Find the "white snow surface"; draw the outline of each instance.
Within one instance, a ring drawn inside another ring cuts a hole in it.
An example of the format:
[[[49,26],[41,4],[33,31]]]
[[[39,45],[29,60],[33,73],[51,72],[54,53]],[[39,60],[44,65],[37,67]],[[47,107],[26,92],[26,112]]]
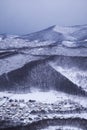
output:
[[[87,42],[87,39],[83,40]]]
[[[50,126],[48,127],[40,130],[81,130],[83,129],[71,126]]]
[[[50,62],[51,67],[52,67],[57,71],[59,72],[71,81],[75,84],[79,86],[78,87],[80,86],[81,87],[86,91],[87,91],[87,71],[85,71],[81,70],[76,67],[65,68],[61,66],[58,66],[56,63]]]
[[[78,29],[74,27],[64,27],[66,26],[63,27],[59,26],[55,26],[53,29],[53,31],[58,32],[63,34],[66,40],[71,41],[77,40],[76,39],[76,38],[70,35],[73,33]]]
[[[75,32],[77,29],[78,28],[72,27],[67,27],[63,26],[65,27],[58,26],[56,25],[53,30],[56,32],[61,32],[59,33],[67,34]]]
[[[87,99],[83,97],[79,97],[77,96],[71,95],[61,92],[53,91],[53,90],[46,92],[42,92],[38,90],[33,90],[29,93],[22,94],[24,93],[17,94],[6,92],[0,92],[0,98],[7,97],[9,97],[9,99],[13,99],[13,100],[17,99],[18,101],[23,100],[26,102],[30,100],[35,100],[36,102],[47,103],[49,104],[54,103],[60,102],[66,100],[72,100],[72,102],[74,98],[74,101],[85,107],[87,107]],[[70,104],[66,104],[68,105],[63,108],[70,107]],[[2,104],[2,101],[0,101],[0,104]],[[4,101],[5,103],[5,100]]]
[[[67,47],[76,47],[76,46],[75,42],[69,41],[63,41],[62,44],[63,45]]]
[[[48,92],[43,92],[35,91],[30,93],[24,94],[13,94],[5,92],[4,94],[4,92],[0,92],[0,97],[7,96],[14,100],[16,99],[19,100],[25,100],[26,103],[28,100],[36,100],[38,102],[49,103],[53,103],[57,101],[57,95],[56,97],[57,93],[52,91]]]

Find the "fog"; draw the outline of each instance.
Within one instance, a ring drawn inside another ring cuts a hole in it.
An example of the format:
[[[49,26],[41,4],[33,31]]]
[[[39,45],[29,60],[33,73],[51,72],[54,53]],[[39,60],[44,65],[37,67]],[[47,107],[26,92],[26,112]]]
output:
[[[37,31],[42,29],[53,25],[66,26],[78,25],[87,23],[87,0],[0,0],[0,33],[15,34],[25,34]]]

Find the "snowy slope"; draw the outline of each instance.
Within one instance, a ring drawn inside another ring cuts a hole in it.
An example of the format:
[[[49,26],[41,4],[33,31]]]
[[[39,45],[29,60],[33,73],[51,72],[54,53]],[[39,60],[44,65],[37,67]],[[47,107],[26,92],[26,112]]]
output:
[[[10,74],[11,76],[12,74],[14,79],[14,75],[19,75],[18,73],[20,72],[23,76],[26,75],[25,69],[29,74],[30,72],[30,71],[36,75],[39,74],[42,75],[41,68],[42,66],[46,66],[46,68],[49,72],[50,73],[55,70],[56,71],[57,70],[63,76],[70,80],[73,83],[85,89],[83,90],[86,90],[87,86],[86,77],[87,79],[86,71],[84,70],[79,71],[79,64],[73,64],[72,59],[72,57],[77,57],[77,59],[81,59],[79,57],[85,58],[85,60],[79,60],[81,65],[82,62],[84,62],[84,65],[82,65],[83,69],[85,65],[85,69],[87,64],[87,58],[86,60],[87,54],[87,49],[86,47],[87,43],[86,39],[87,41],[86,35],[87,25],[83,25],[83,26],[61,27],[57,26],[53,26],[38,32],[21,36],[16,36],[8,35],[4,34],[0,35],[1,38],[0,43],[0,83],[3,84],[6,80],[7,84],[11,78]],[[58,61],[58,57],[62,57],[60,56],[65,56],[66,58],[66,60],[60,58],[61,60],[59,62],[62,63],[61,61],[62,61],[68,64],[69,63],[71,62],[72,68],[70,65],[69,67],[71,68],[65,68],[61,65],[63,64],[59,64],[54,67],[51,65],[48,66],[48,65],[51,60],[53,63],[55,58],[58,63]],[[15,79],[14,84],[18,86],[19,84],[18,82],[17,84]],[[72,76],[73,66],[75,69],[73,74]],[[20,79],[21,84],[19,85],[22,85],[22,81],[24,79]],[[67,57],[71,57],[68,59],[70,62],[67,61]],[[33,64],[38,64],[37,66],[33,67],[34,66]],[[34,79],[35,78],[36,80],[36,77],[30,77]],[[33,71],[32,72],[33,68],[35,68],[34,72]],[[32,64],[32,66],[29,70],[29,68],[31,65]],[[49,81],[45,81],[42,83],[46,82],[47,83]],[[38,70],[41,73],[38,74]],[[26,78],[29,78],[28,73],[27,75],[28,77]],[[78,37],[81,37],[81,39],[79,38],[78,40]],[[61,69],[60,69],[57,67],[61,67]],[[26,66],[28,66],[27,69],[26,68]],[[22,74],[24,71],[24,75]],[[23,81],[24,83],[25,81],[25,80]],[[49,85],[51,83],[50,81]],[[38,78],[39,80],[39,75]],[[27,80],[26,83],[27,85]],[[38,69],[37,68],[38,65]]]
[[[77,46],[81,46],[81,44],[79,44],[78,41],[81,42],[87,39],[87,25],[79,26],[81,25],[77,26],[67,27],[56,26],[57,25],[50,27],[44,30],[34,33],[26,35],[19,37],[19,38],[31,41],[35,41],[36,40],[38,42],[49,41],[53,41],[51,42],[59,44],[62,43],[64,41],[70,41],[74,43],[76,46],[76,42],[77,44],[78,42]]]
[[[63,45],[67,47],[87,47],[87,25],[83,25],[83,26],[62,27],[58,26],[53,26],[46,29],[42,30],[41,31],[30,34],[20,36],[16,36],[3,34],[0,35],[0,47],[1,49],[12,48],[10,49],[15,48],[29,47],[33,46],[34,47],[36,43],[38,47],[38,43],[39,45],[39,46],[44,44],[46,45],[47,43],[47,45],[55,43],[55,44],[59,45]]]
[[[59,129],[64,130],[87,130],[87,32],[87,25],[79,26],[65,27],[53,26],[35,33],[25,35],[21,36],[15,36],[3,34],[0,35],[0,94],[0,128],[5,128],[20,125],[24,128],[17,128],[17,130],[26,129],[23,126],[29,125],[27,129],[34,130],[40,128],[43,130]],[[46,128],[42,127],[46,124]]]

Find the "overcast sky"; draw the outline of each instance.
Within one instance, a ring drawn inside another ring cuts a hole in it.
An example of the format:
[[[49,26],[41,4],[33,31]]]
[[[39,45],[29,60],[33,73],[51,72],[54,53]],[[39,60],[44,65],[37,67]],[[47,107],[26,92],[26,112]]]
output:
[[[29,33],[54,25],[64,26],[82,24],[87,24],[87,0],[0,0],[0,33],[17,34],[24,34]]]

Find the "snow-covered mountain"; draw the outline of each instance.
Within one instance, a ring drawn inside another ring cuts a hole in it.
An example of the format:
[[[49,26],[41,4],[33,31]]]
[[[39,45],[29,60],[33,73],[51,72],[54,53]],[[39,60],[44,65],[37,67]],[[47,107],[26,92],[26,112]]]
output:
[[[80,26],[75,26],[69,27],[71,26],[67,27],[53,26],[38,32],[30,34],[25,35],[21,37],[18,38],[24,39],[30,41],[38,41],[36,42],[51,41],[53,44],[53,42],[59,44],[61,44],[62,41],[64,44],[64,41],[67,42],[67,44],[64,45],[68,46],[68,45],[68,41],[70,45],[70,42],[76,45],[76,46],[78,45],[79,47],[81,42],[85,42],[83,44],[85,43],[87,46],[86,42],[87,44],[86,40],[87,42],[87,34],[86,36],[87,32],[87,25],[82,26],[78,25]],[[84,46],[84,45],[80,45],[82,46]]]
[[[56,26],[52,26],[46,29],[42,30],[41,31],[29,34],[20,36],[16,36],[3,34],[0,35],[0,47],[1,49],[10,48],[16,48],[20,47],[19,48],[23,47],[34,46],[34,47],[40,45],[44,45],[42,46],[52,44],[60,45],[63,45],[67,47],[87,47],[87,25],[80,26],[79,24],[79,26],[65,27]]]
[[[41,31],[34,33],[22,36],[2,35],[1,34],[0,49],[0,83],[2,87],[0,87],[1,90],[6,89],[10,89],[9,85],[10,86],[15,86],[11,89],[15,88],[20,88],[22,91],[21,87],[16,87],[19,86],[26,86],[22,88],[30,88],[30,86],[35,86],[33,85],[40,86],[46,86],[49,88],[48,86],[53,86],[57,87],[57,86],[53,84],[56,84],[57,80],[60,82],[57,77],[61,77],[62,75],[63,81],[65,77],[69,80],[69,82],[73,83],[79,87],[80,87],[86,91],[87,91],[87,81],[86,83],[87,77],[86,67],[87,65],[87,58],[86,60],[87,54],[87,47],[86,49],[87,42],[86,35],[87,25],[82,26],[62,27],[57,26],[53,26]],[[42,78],[47,76],[44,75],[48,75],[48,79]],[[51,83],[50,79],[55,79]],[[44,74],[42,70],[43,69],[46,71]],[[52,76],[51,73],[54,73],[55,76]],[[73,71],[76,72],[72,76]],[[53,65],[54,61],[56,65]],[[63,62],[65,66],[62,65]],[[48,74],[47,71],[48,71],[50,72]],[[69,73],[71,74],[69,76],[68,72]],[[61,76],[57,76],[60,74]],[[47,84],[49,84],[50,85],[45,85]],[[84,65],[81,64],[84,63]],[[28,79],[29,77],[30,81]],[[26,68],[27,65],[27,70]],[[61,69],[59,68],[62,67]],[[60,86],[62,85],[57,85]]]
[[[57,119],[61,124],[67,122],[67,125],[73,119],[73,124],[77,122],[83,129],[83,124],[85,124],[86,129],[87,128],[86,124],[87,120],[86,116],[84,119],[84,112],[86,115],[87,109],[87,104],[85,103],[87,100],[87,32],[87,25],[78,25],[80,26],[65,27],[53,26],[48,28],[41,31],[30,34],[20,36],[16,36],[3,34],[0,35],[0,92],[0,99],[1,109],[0,113],[1,125],[3,120],[6,121],[13,121],[9,123],[4,122],[3,127],[11,126],[16,120],[16,125],[19,124],[25,125],[29,123],[33,123],[35,121],[39,121],[43,120],[42,124],[44,122],[43,118],[46,119],[46,123],[49,122],[51,126],[51,120]],[[22,110],[24,111],[23,115],[19,112]],[[13,107],[17,108],[14,113]],[[82,124],[81,120],[86,120]],[[43,95],[43,100],[41,99],[41,95]],[[42,116],[40,118],[39,116],[41,112]],[[10,106],[8,111],[8,105]],[[10,116],[12,117],[8,116],[10,111]],[[14,115],[16,111],[16,117]],[[4,116],[3,113],[7,113]],[[30,118],[27,117],[30,115]],[[79,112],[81,112],[80,114],[79,116]],[[35,115],[33,114],[38,113]],[[51,102],[50,100],[51,97]],[[43,110],[44,107],[44,112]]]

